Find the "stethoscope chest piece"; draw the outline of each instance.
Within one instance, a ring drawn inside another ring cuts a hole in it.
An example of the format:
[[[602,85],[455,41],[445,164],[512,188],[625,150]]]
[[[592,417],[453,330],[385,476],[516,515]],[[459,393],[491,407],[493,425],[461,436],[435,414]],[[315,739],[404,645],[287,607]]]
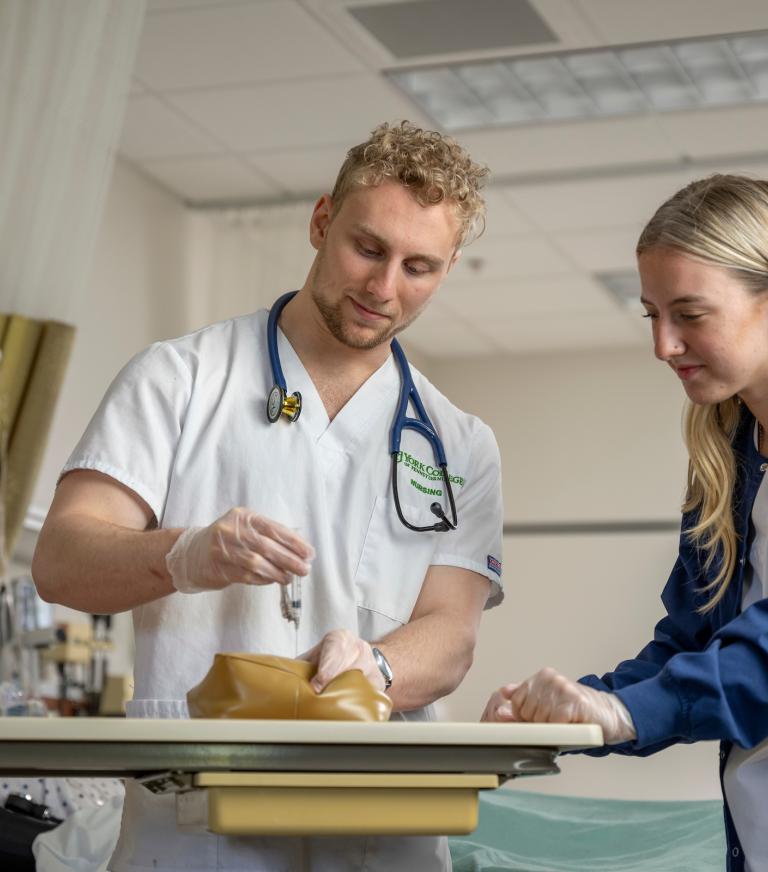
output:
[[[272,388],[269,393],[267,400],[267,417],[270,423],[274,423],[280,418],[281,414],[285,415],[290,422],[294,422],[298,419],[301,412],[302,404],[301,393],[295,392],[290,395],[280,386],[276,384]]]

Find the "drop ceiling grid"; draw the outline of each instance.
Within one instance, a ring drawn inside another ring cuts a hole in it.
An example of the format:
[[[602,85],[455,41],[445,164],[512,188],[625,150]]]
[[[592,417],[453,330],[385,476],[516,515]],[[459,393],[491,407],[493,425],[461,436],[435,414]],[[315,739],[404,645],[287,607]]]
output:
[[[328,145],[353,138],[358,141],[381,120],[411,116],[417,123],[425,123],[425,119],[413,111],[408,101],[375,75],[365,74],[361,76],[332,78],[324,77],[309,81],[272,83],[246,88],[178,93],[167,96],[170,102],[195,123],[215,133],[232,152],[251,153],[263,149],[296,148],[308,145]]]
[[[692,111],[659,115],[657,123],[682,154],[694,159],[716,159],[723,155],[735,156],[758,152],[768,153],[768,105],[754,105]],[[768,10],[765,21],[768,27]]]
[[[494,341],[491,334],[478,319],[468,319],[459,317],[441,301],[442,287],[430,302],[426,310],[403,332],[402,337],[420,351],[432,357],[467,355],[485,355],[503,350],[501,346]]]
[[[644,223],[639,221],[631,225],[610,227],[586,227],[576,230],[554,231],[551,236],[561,250],[565,252],[578,268],[592,274],[604,272],[630,272],[635,270],[635,247]]]
[[[653,116],[635,116],[626,118],[571,122],[557,122],[490,130],[466,132],[456,136],[475,158],[488,163],[497,179],[533,174],[540,174],[572,169],[608,168],[625,164],[675,161],[680,159],[680,150],[674,146],[665,132],[660,130]]]
[[[693,169],[651,173],[532,185],[519,185],[508,188],[508,196],[524,216],[547,233],[563,231],[630,226],[645,222],[662,202],[690,180],[701,175],[701,170]]]
[[[749,152],[767,151],[768,111],[766,106],[467,132],[457,137],[476,159],[491,164],[488,232],[471,246],[430,307],[408,332],[423,351],[433,356],[617,346],[647,341],[642,329],[593,284],[592,272],[634,267],[633,245],[640,228],[661,201],[684,183],[709,171],[709,167],[681,167],[686,156],[712,162],[712,168],[768,172]],[[126,119],[122,153],[185,200],[262,199],[315,196],[330,185],[346,150],[380,121],[404,117],[432,126],[378,71],[398,63],[345,12],[346,0],[153,0],[147,16],[148,31]],[[560,37],[564,48],[584,48],[606,43],[768,27],[764,1],[696,5],[696,16],[680,15],[692,0],[628,2],[601,0],[532,0],[532,4]],[[742,164],[716,167],[718,155],[744,152]],[[479,302],[496,304],[493,319]],[[571,181],[557,180],[557,175],[585,175]],[[469,265],[473,258],[483,262],[476,273]]]
[[[346,74],[354,75],[366,69],[362,63],[342,46],[318,22],[293,0],[262,0],[258,3],[182,9],[146,16],[136,64],[136,77],[153,90],[165,92],[183,90],[254,85],[273,81],[305,79]],[[169,44],[174,46],[174,52],[167,51]]]
[[[580,315],[613,311],[615,304],[605,289],[584,272],[550,276],[501,280],[497,279],[455,280],[448,279],[439,291],[442,303],[459,317],[472,321],[479,312],[485,319],[491,312],[493,320],[509,318],[521,319],[538,317],[561,313]]]
[[[224,154],[183,158],[144,160],[137,162],[142,170],[157,180],[165,187],[190,204],[220,201],[240,202],[270,199],[275,200],[285,197],[286,189],[275,183],[256,168],[235,157]]]
[[[283,148],[252,152],[243,156],[248,163],[278,183],[294,197],[306,197],[309,201],[331,189],[346,152],[366,134],[364,130],[357,138],[350,137],[344,142],[336,142],[330,145],[318,145],[313,147]]]
[[[615,0],[575,0],[588,22],[590,22],[605,44],[613,44],[683,38],[767,28],[768,16],[765,0],[730,0],[726,2],[703,2],[699,0],[649,0],[622,2]]]
[[[302,5],[343,42],[347,49],[365,64],[379,70],[432,64],[464,59],[483,59],[496,57],[506,52],[502,49],[467,52],[453,52],[425,57],[397,58],[346,11],[348,6],[377,5],[381,0],[298,0]],[[528,0],[559,38],[556,48],[573,49],[595,45],[597,38],[596,33],[590,22],[576,10],[572,8],[572,0]],[[541,51],[542,45],[515,46],[515,53],[523,55]],[[395,4],[404,0],[390,0]]]
[[[480,274],[485,279],[525,278],[568,273],[574,265],[558,251],[543,233],[518,234],[509,237],[502,235],[482,237],[466,249],[466,257],[462,256],[452,271],[453,278],[457,280],[475,279]],[[479,273],[472,268],[475,259],[482,261],[482,269]]]
[[[578,314],[571,312],[562,311],[539,315],[516,316],[512,315],[488,317],[481,321],[483,331],[492,341],[494,348],[512,354],[545,351],[627,347],[642,345],[645,340],[624,313],[607,309]],[[434,349],[426,353],[435,355]]]
[[[573,0],[530,0],[534,7],[559,37],[563,49],[576,49],[599,45],[602,41],[599,30],[595,27],[593,22]]]
[[[120,148],[122,155],[130,160],[140,160],[156,158],[185,158],[194,156],[217,155],[223,146],[208,132],[191,123],[187,118],[167,106],[157,97],[146,92],[128,98],[124,118]]]

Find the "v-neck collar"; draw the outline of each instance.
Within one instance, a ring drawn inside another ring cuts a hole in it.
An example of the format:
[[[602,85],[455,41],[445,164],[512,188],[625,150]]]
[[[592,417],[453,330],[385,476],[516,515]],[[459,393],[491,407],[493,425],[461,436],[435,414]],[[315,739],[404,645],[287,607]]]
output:
[[[287,337],[278,326],[277,335],[279,355],[289,393],[298,390],[302,396],[302,410],[298,423],[308,428],[314,441],[350,453],[363,439],[370,438],[371,428],[378,425],[382,417],[391,420],[394,416],[400,391],[401,380],[399,370],[391,351],[382,365],[369,376],[331,421],[315,385]]]

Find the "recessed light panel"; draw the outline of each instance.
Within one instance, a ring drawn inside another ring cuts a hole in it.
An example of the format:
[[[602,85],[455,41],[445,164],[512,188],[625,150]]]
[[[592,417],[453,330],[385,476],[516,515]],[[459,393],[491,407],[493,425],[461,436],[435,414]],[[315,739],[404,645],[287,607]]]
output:
[[[753,103],[768,101],[768,31],[748,35],[501,59],[488,61],[389,71],[387,75],[442,127],[449,131],[556,120],[580,120],[657,111],[673,111]]]

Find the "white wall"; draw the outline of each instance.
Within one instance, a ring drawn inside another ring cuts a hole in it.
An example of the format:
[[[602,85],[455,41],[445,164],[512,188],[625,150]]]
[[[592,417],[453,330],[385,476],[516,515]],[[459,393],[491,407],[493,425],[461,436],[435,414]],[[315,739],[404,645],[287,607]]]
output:
[[[649,350],[497,358],[491,361],[430,362],[425,372],[461,407],[480,416],[494,428],[502,456],[506,522],[560,522],[677,519],[687,465],[680,427],[683,393],[673,374],[653,357]],[[608,670],[621,660],[636,653],[651,637],[653,625],[663,613],[658,597],[676,556],[676,533],[604,535],[510,536],[504,540],[505,603],[484,617],[475,663],[461,687],[442,704],[447,717],[469,721],[478,718],[489,692],[502,683],[523,679],[548,664],[573,677]],[[561,777],[518,782],[515,786],[544,792],[624,798],[717,798],[716,749],[709,743],[697,746],[679,746],[650,759],[563,757]]]

